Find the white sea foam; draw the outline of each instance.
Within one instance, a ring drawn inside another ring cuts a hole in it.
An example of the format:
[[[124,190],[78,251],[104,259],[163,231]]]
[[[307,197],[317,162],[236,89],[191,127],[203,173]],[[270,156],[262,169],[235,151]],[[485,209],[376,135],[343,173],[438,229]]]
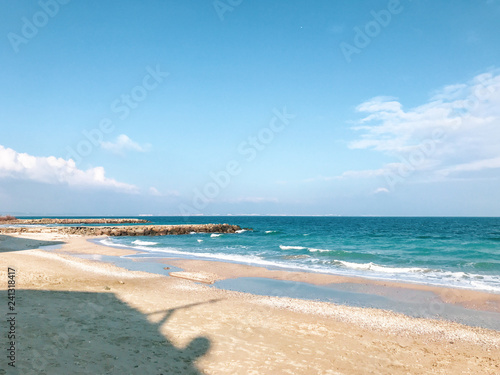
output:
[[[157,253],[166,253],[179,255],[186,256],[190,256],[220,260],[249,264],[253,264],[269,266],[279,266],[284,267],[285,265],[281,264],[271,261],[267,261],[257,256],[251,255],[224,254],[222,253],[202,253],[196,252],[180,251],[174,248],[155,248],[153,252],[151,248],[147,248],[135,247],[142,250],[146,250],[150,252]],[[138,256],[134,254],[134,258],[137,258]],[[158,257],[161,258],[160,254]]]
[[[159,242],[154,242],[138,240],[136,240],[132,242],[133,244],[143,246],[148,246],[157,245],[158,243]]]
[[[201,239],[196,240],[201,243],[202,242],[204,241]]]
[[[357,263],[338,260],[332,261],[317,259],[313,257],[305,258],[287,258],[280,261],[274,261],[263,259],[267,254],[247,255],[205,252],[201,253],[186,251],[179,248],[172,248],[168,247],[154,248],[150,246],[127,246],[114,243],[109,239],[103,239],[98,242],[108,246],[130,247],[149,253],[155,257],[162,258],[164,254],[172,254],[183,256],[194,257],[264,266],[331,274],[364,277],[370,279],[409,282],[487,291],[500,294],[500,278],[496,275],[480,275],[463,272],[456,272],[415,267],[393,267],[385,266],[374,263]],[[307,249],[312,252],[322,250],[300,246],[292,246],[280,245],[281,250],[298,250]]]
[[[313,248],[309,248],[307,249],[311,252],[329,252],[332,250],[324,249]]]
[[[279,246],[281,250],[303,250],[308,248],[301,246],[289,246],[281,245]]]
[[[500,278],[496,276],[474,274],[463,272],[456,272],[414,267],[391,267],[378,265],[374,263],[357,263],[335,260],[332,263],[354,271],[372,271],[375,278],[382,278],[381,274],[384,274],[383,278],[394,280],[408,281],[445,286],[452,286],[471,289],[482,290],[498,293],[500,292]],[[371,278],[369,273],[355,273],[354,274],[364,277]]]
[[[273,233],[277,233],[277,231],[272,230],[268,230],[264,232],[267,234]]]
[[[369,263],[355,263],[338,260],[335,260],[331,262],[334,264],[338,264],[344,267],[357,270],[369,270],[377,272],[396,274],[403,273],[419,273],[417,272],[423,273],[432,271],[432,270],[424,268],[390,267],[382,266],[371,262]]]
[[[106,238],[99,241],[102,244],[106,246],[115,247],[124,247],[126,248],[131,246],[129,246],[116,243],[111,240]]]
[[[214,238],[217,237],[222,236],[222,234],[218,234],[214,233],[213,234],[212,233],[210,237]]]
[[[248,231],[246,229],[242,229],[240,230],[236,230],[235,234],[236,233],[242,233]]]
[[[175,251],[175,248],[164,247],[162,248],[152,248],[149,246],[132,246],[130,248],[135,249],[133,250],[138,250],[149,253],[154,253],[158,252],[163,253],[168,252]],[[129,256],[124,256],[127,257]]]
[[[308,264],[291,264],[285,260],[284,262],[276,261],[268,261],[257,256],[249,255],[224,254],[218,253],[191,253],[176,251],[172,251],[179,254],[226,261],[282,268],[308,271],[338,275],[343,275],[358,276],[372,279],[422,283],[427,284],[445,286],[450,286],[469,289],[491,291],[489,292],[500,293],[500,278],[493,276],[484,276],[484,280],[475,279],[476,275],[468,274],[469,279],[462,277],[459,272],[446,272],[421,268],[405,268],[385,267],[373,264],[369,270],[374,272],[366,272],[367,268],[366,264],[360,268],[355,267],[339,269],[340,268],[333,269],[327,266],[323,263],[315,262]],[[357,265],[355,263],[343,262],[345,263]]]

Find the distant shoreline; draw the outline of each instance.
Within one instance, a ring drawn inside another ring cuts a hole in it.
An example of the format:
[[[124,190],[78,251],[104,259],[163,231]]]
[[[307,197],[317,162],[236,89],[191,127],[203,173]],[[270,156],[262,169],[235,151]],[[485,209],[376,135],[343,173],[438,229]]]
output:
[[[204,215],[204,214],[188,216],[182,215],[155,215],[151,214],[143,215],[129,215],[128,217],[134,218],[138,217],[145,218],[158,218],[165,217],[169,218],[192,217],[202,218],[221,217],[225,218],[252,217],[286,217],[337,218],[467,218],[471,219],[476,218],[500,218],[500,215],[479,216],[475,215],[454,215],[456,216],[448,215],[367,215],[346,215],[332,214],[320,215],[306,214],[302,215],[298,214],[230,214],[216,214]],[[74,216],[68,215],[56,215],[52,216],[48,215],[26,215],[16,215],[17,218],[25,220],[28,218],[46,218],[50,219],[65,218],[88,219],[101,218],[110,219],[123,218],[126,216],[102,216],[78,215]]]
[[[58,224],[127,224],[150,223],[150,221],[142,219],[130,218],[52,218],[30,219],[18,218],[0,217],[0,223],[8,225],[35,225]]]

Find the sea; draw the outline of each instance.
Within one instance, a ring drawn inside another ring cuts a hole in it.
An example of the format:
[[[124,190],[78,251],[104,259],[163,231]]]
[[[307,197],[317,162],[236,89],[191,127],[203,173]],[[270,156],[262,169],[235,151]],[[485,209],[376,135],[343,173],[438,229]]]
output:
[[[149,259],[173,257],[230,262],[276,269],[323,273],[335,275],[356,276],[372,279],[434,285],[500,293],[500,218],[464,217],[327,217],[255,216],[221,216],[171,217],[149,216],[140,218],[150,220],[152,224],[190,224],[223,223],[235,224],[245,228],[233,234],[216,234],[193,233],[188,235],[145,237],[109,237],[98,241],[103,245],[130,248],[141,252],[125,257],[145,261]]]

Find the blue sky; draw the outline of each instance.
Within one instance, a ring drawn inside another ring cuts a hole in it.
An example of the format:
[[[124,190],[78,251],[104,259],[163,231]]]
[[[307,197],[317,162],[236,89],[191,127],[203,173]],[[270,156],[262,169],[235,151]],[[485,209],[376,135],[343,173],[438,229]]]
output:
[[[429,1],[279,1],[248,0],[115,2],[66,0],[2,2],[0,16],[0,212],[21,215],[260,214],[297,215],[433,215],[500,216],[500,2],[495,0],[441,2]]]

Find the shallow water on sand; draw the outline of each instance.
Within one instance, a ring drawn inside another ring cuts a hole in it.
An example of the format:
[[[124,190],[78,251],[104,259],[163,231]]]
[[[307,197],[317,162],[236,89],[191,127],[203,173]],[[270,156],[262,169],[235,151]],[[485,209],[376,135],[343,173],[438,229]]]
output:
[[[101,244],[134,248],[142,253],[128,256],[132,258],[161,258],[173,256],[240,263],[275,268],[281,268],[396,281],[455,287],[500,293],[500,218],[402,218],[380,217],[149,217],[153,224],[189,224],[226,222],[254,229],[233,234],[195,234],[179,236],[147,237],[118,237],[101,240]]]

